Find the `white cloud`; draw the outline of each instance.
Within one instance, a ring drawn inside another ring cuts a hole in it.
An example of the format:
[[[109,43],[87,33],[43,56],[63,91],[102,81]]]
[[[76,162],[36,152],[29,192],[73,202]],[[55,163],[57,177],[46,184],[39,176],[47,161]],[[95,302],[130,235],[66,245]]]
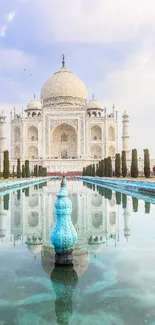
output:
[[[9,12],[6,16],[5,14],[5,19],[6,19],[8,23],[10,23],[14,20],[16,13],[15,11],[13,11]]]
[[[19,69],[24,68],[22,69],[29,68],[35,65],[35,61],[34,57],[23,52],[17,49],[0,49],[0,69]]]
[[[34,6],[32,10],[35,10],[35,4],[37,4],[37,20],[45,23],[37,25],[39,34],[42,36],[42,41],[49,42],[112,42],[124,42],[136,38],[142,28],[147,24],[155,26],[155,4],[154,0],[103,0],[96,0],[95,3],[91,0],[47,0],[35,0],[33,4]]]
[[[5,37],[7,29],[8,29],[8,26],[7,25],[4,25],[0,26],[0,37]]]
[[[6,21],[7,21],[7,23],[0,26],[0,37],[5,37],[6,35],[6,31],[8,30],[10,22],[11,24],[14,19],[16,14],[16,11],[11,11],[9,12],[4,16]]]

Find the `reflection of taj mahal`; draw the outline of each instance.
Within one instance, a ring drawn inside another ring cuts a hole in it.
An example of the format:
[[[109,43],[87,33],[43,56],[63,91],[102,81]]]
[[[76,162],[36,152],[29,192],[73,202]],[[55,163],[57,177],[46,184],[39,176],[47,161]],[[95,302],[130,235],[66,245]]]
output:
[[[11,113],[11,164],[15,166],[19,157],[22,163],[26,159],[30,159],[30,164],[31,170],[37,164],[47,167],[47,172],[53,172],[82,171],[82,168],[90,163],[95,163],[102,158],[110,156],[113,158],[118,151],[118,124],[117,113],[113,105],[111,113],[107,114],[106,108],[103,108],[100,102],[94,98],[89,101],[87,90],[83,82],[74,74],[65,68],[65,63],[63,57],[62,67],[59,71],[55,72],[51,78],[45,82],[41,90],[41,101],[34,99],[30,101],[25,110],[25,114],[20,115],[14,110],[13,117]],[[123,148],[129,156],[128,115],[125,113],[123,117]]]
[[[72,221],[78,234],[78,245],[88,248],[90,252],[95,254],[102,249],[103,246],[108,245],[115,245],[119,239],[119,214],[118,207],[115,200],[115,194],[113,193],[110,201],[106,199],[95,191],[90,190],[86,187],[83,187],[82,182],[68,182],[68,196],[72,202]],[[11,230],[14,240],[13,238],[15,244],[19,240],[24,240],[27,238],[28,249],[32,251],[34,255],[38,253],[42,250],[42,247],[51,247],[50,236],[51,230],[55,222],[54,211],[54,206],[56,198],[56,194],[59,190],[60,183],[52,181],[48,186],[36,190],[32,187],[29,188],[29,196],[27,196],[21,191],[20,196],[20,200],[17,194],[12,194],[11,203]],[[124,236],[129,232],[129,214],[126,208],[124,211]]]

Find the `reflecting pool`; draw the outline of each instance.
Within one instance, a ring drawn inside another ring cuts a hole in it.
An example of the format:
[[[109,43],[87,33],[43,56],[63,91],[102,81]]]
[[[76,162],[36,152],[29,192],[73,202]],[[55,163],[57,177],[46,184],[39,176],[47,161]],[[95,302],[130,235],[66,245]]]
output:
[[[68,180],[68,193],[73,205],[72,221],[78,234],[78,242],[73,251],[74,267],[67,267],[59,268],[54,266],[54,251],[50,242],[50,234],[55,222],[54,207],[56,196],[60,187],[60,181],[52,181],[13,192],[0,197],[0,325],[53,325],[57,324],[64,325],[140,325],[144,324],[155,325],[155,205],[126,195],[80,181]]]

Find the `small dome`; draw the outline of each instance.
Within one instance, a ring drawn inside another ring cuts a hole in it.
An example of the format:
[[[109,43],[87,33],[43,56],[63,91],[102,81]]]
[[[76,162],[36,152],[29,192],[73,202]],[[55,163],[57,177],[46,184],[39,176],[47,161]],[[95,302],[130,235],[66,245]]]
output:
[[[94,99],[93,99],[89,101],[87,105],[87,109],[102,109],[102,105],[101,104],[98,100]]]
[[[41,102],[38,100],[34,99],[30,101],[27,106],[27,110],[33,110],[38,109],[36,110],[41,110]]]
[[[89,252],[93,253],[91,254],[95,254],[95,255],[100,253],[101,251],[102,253],[102,249],[103,250],[105,246],[104,243],[99,244],[101,243],[96,243],[98,244],[89,245]]]
[[[31,245],[27,244],[28,250],[30,252],[34,255],[37,255],[41,253],[42,249],[42,244],[35,245]]]
[[[29,236],[27,239],[26,243],[27,245],[28,251],[32,253],[34,255],[40,254],[40,253],[42,249],[42,240],[39,236],[39,238],[37,237],[31,236],[33,237]]]
[[[64,99],[64,103],[65,102],[69,104],[73,104],[77,101],[81,102],[81,106],[86,104],[87,96],[88,96],[86,87],[82,81],[75,75],[64,67],[62,67],[59,71],[54,73],[53,76],[46,81],[41,90],[41,99],[46,102],[46,101],[51,100],[55,100],[59,98],[61,104],[61,100]]]

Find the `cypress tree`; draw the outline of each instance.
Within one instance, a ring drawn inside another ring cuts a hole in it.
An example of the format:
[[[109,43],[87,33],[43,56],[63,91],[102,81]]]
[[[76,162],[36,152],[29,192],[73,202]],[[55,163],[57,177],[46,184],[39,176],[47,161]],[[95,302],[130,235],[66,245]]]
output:
[[[112,161],[111,157],[108,157],[107,160],[107,165],[108,173],[108,177],[112,177]]]
[[[21,176],[20,162],[20,159],[17,159],[17,178],[20,178]]]
[[[25,188],[25,196],[28,197],[29,197],[29,187]]]
[[[15,173],[14,168],[16,166],[13,165],[12,175],[13,179],[15,177]]]
[[[101,161],[99,161],[98,164],[98,175],[100,178],[101,174]]]
[[[112,198],[112,190],[107,188],[105,188],[105,198],[109,200],[110,202]]]
[[[138,199],[134,197],[132,197],[132,198],[133,212],[137,212],[138,210]]]
[[[150,202],[146,202],[145,200],[145,214],[149,214],[150,212]]]
[[[105,193],[106,189],[104,187],[100,187],[99,185],[98,190],[99,194],[104,197],[105,197]]]
[[[127,205],[127,195],[123,193],[122,196],[122,205],[123,209],[126,209]]]
[[[23,163],[22,168],[22,178],[25,178],[25,165]]]
[[[39,177],[42,176],[42,166],[39,166],[39,170],[38,175]]]
[[[3,176],[6,180],[9,176],[9,152],[7,149],[5,152],[4,150],[4,154],[3,167]]]
[[[108,177],[108,158],[105,158],[104,161],[105,173],[105,177]]]
[[[3,196],[3,202],[4,210],[7,210],[8,212],[9,208],[9,194],[7,194]]]
[[[119,192],[117,192],[115,193],[116,197],[116,204],[119,205],[121,204],[121,193]]]
[[[137,151],[138,150],[134,149],[132,151],[132,155],[131,170],[131,177],[136,178],[138,177],[138,162],[137,155]]]
[[[101,177],[104,177],[105,175],[105,163],[103,159],[101,161],[101,167],[100,165],[101,171]]]
[[[127,169],[126,156],[126,152],[124,151],[122,151],[122,176],[125,177],[127,176]]]
[[[97,162],[96,169],[96,176],[99,176],[99,164]]]
[[[30,177],[29,162],[29,160],[26,160],[25,163],[25,177],[28,178]]]
[[[121,175],[121,162],[120,155],[118,152],[115,156],[115,175],[116,177],[120,177]]]
[[[150,163],[149,150],[148,149],[144,149],[144,174],[146,178],[149,178],[150,176]]]
[[[20,200],[20,194],[21,194],[19,189],[18,191],[17,189],[17,199]]]
[[[93,164],[92,169],[92,176],[95,177],[95,164]]]
[[[40,176],[39,175],[39,172],[37,164],[36,166],[36,177]]]

